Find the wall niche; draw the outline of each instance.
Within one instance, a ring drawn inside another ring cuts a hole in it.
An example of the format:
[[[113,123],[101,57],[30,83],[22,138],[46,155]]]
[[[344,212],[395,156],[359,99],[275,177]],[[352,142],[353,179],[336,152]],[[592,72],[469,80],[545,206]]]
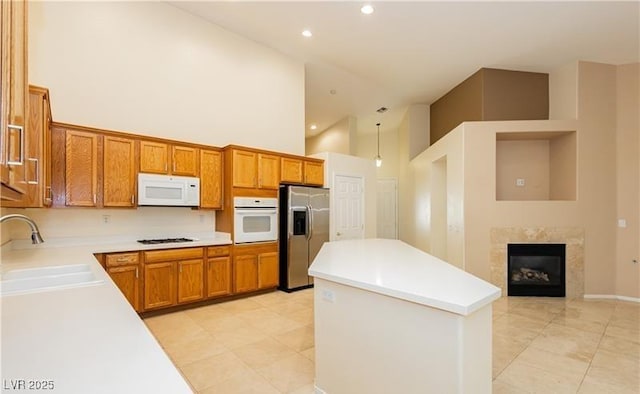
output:
[[[534,132],[502,132],[496,133],[496,201],[575,201],[577,180],[576,131]]]

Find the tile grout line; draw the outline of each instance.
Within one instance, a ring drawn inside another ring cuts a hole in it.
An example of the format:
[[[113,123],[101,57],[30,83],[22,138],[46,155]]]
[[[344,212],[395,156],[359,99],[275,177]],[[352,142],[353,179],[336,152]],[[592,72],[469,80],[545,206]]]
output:
[[[613,312],[609,317],[602,333],[598,342],[598,344],[595,351],[593,355],[589,360],[589,364],[584,374],[577,391],[576,393],[579,393],[581,388],[592,366],[593,360],[594,359],[603,340],[606,333],[606,331],[617,308],[619,304],[618,301],[615,301],[615,306],[613,310]]]

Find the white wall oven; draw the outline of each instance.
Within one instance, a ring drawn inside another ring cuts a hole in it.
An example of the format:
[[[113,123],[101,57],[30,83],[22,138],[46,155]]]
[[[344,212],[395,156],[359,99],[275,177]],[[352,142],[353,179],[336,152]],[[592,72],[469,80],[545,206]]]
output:
[[[278,232],[278,202],[277,198],[234,197],[234,243],[268,242],[277,240]]]

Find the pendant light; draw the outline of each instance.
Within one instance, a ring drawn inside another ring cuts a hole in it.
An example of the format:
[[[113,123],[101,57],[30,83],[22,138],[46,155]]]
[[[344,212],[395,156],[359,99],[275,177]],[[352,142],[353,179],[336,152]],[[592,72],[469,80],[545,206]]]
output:
[[[382,159],[380,155],[380,123],[378,123],[376,124],[377,128],[377,156],[375,157],[376,167],[381,167],[382,163]]]

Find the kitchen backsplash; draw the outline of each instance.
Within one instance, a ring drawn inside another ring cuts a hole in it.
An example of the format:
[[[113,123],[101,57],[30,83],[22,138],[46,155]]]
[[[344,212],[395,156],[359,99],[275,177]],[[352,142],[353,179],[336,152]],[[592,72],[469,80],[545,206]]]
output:
[[[30,217],[36,222],[45,241],[49,237],[84,237],[99,236],[128,235],[147,238],[157,236],[183,236],[194,233],[213,232],[215,228],[215,211],[203,210],[193,210],[189,208],[165,207],[140,207],[135,209],[16,209],[11,212],[22,213]],[[11,239],[24,239],[30,237],[29,227],[25,224],[18,223],[8,228]],[[7,237],[3,230],[2,238]]]

